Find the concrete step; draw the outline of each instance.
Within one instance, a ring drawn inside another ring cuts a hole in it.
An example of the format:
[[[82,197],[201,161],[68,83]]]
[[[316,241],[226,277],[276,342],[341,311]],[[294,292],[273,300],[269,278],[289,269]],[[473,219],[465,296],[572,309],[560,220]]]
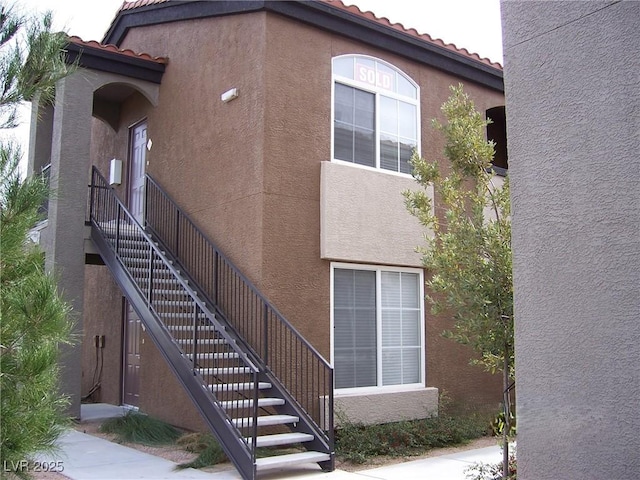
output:
[[[266,415],[257,417],[258,427],[278,425],[282,425],[292,423],[299,423],[299,417],[290,415]],[[236,427],[247,428],[253,426],[253,417],[245,417],[233,419],[231,421]]]
[[[256,460],[256,467],[258,471],[263,471],[281,467],[304,463],[315,463],[327,461],[331,458],[329,454],[320,452],[300,452],[302,453],[297,453],[268,457],[260,458]]]

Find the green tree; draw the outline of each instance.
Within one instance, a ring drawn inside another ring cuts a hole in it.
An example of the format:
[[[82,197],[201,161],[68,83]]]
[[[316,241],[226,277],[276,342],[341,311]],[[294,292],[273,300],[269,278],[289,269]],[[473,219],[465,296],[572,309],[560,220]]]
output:
[[[39,209],[48,193],[47,181],[38,175],[22,180],[19,169],[20,148],[4,140],[0,145],[0,399],[1,406],[0,451],[1,476],[12,475],[27,477],[27,472],[19,469],[20,463],[38,451],[50,450],[67,422],[63,412],[69,401],[58,392],[58,354],[60,344],[70,342],[69,308],[58,294],[55,279],[45,273],[43,252],[29,240],[29,231],[40,219]],[[12,7],[0,1],[0,72],[2,84],[0,99],[0,122],[3,128],[15,126],[16,109],[22,101],[31,99],[37,94],[43,102],[52,99],[56,81],[68,72],[63,55],[67,36],[51,32],[51,14],[29,19],[19,16]],[[14,467],[16,472],[6,472]]]
[[[500,182],[492,172],[491,163],[494,153],[494,144],[485,139],[487,121],[464,91],[462,85],[450,87],[452,94],[441,108],[447,122],[434,121],[434,127],[443,133],[446,141],[444,152],[450,163],[450,169],[446,171],[434,161],[429,161],[414,155],[412,161],[414,178],[422,188],[416,191],[405,192],[405,202],[408,209],[433,235],[426,235],[426,246],[420,247],[424,264],[431,276],[427,282],[428,297],[434,313],[451,312],[453,316],[453,325],[443,335],[471,348],[479,355],[470,361],[493,373],[501,372],[503,377],[505,426],[503,430],[505,457],[508,461],[508,440],[510,412],[509,391],[514,377],[513,302],[510,208],[508,178]],[[429,188],[434,188],[439,201],[434,204],[429,194]]]

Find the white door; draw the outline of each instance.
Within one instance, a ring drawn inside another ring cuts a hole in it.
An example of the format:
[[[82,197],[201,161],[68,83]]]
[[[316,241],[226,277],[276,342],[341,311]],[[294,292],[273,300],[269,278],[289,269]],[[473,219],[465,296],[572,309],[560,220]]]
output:
[[[130,167],[130,184],[129,207],[132,214],[139,223],[143,224],[144,218],[145,196],[145,179],[146,157],[147,131],[147,122],[144,121],[132,127],[130,134],[131,138]]]

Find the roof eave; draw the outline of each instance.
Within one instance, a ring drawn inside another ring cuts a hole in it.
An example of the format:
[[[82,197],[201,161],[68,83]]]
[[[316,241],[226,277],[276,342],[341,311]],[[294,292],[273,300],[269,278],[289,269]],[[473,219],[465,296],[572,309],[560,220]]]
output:
[[[165,70],[165,64],[149,60],[129,56],[88,46],[70,42],[65,49],[65,61],[70,64],[77,62],[79,66],[90,69],[119,74],[133,78],[148,81],[153,83],[160,84]]]
[[[430,66],[497,91],[504,92],[503,74],[502,70],[449,49],[426,41],[380,23],[374,22],[366,18],[335,7],[327,3],[310,0],[293,1],[263,0],[202,2],[203,1],[187,1],[152,4],[134,9],[120,11],[105,35],[103,43],[112,43],[119,46],[130,28],[164,23],[179,20],[185,20],[265,10],[283,15],[330,32],[372,45]]]

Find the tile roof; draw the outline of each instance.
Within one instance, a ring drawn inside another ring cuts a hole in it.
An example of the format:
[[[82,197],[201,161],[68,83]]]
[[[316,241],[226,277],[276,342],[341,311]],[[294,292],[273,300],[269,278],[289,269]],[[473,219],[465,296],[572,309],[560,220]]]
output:
[[[171,0],[141,0],[127,1],[125,0],[119,9],[118,12],[125,10],[129,10],[142,7],[149,5],[163,3]]]
[[[96,41],[86,41],[76,36],[72,36],[68,38],[69,42],[83,47],[87,47],[116,54],[148,61],[150,61],[161,64],[167,64],[167,59],[162,57],[152,57],[151,55],[144,53],[137,53],[129,49],[121,49],[114,45],[110,44],[103,44]]]
[[[488,65],[502,70],[502,65],[497,62],[493,62],[489,59],[480,57],[477,53],[471,53],[465,48],[459,48],[454,44],[450,43],[448,44],[440,39],[435,39],[427,34],[422,34],[413,28],[407,28],[399,23],[392,23],[387,17],[379,17],[370,11],[362,11],[357,5],[347,5],[340,0],[319,0],[323,2],[351,13],[394,29],[424,41],[434,44]],[[148,3],[155,1],[153,0],[146,0]]]
[[[357,5],[347,5],[341,0],[315,0],[365,19],[395,30],[412,37],[448,50],[502,71],[502,65],[487,58],[482,58],[476,53],[469,52],[466,48],[459,48],[454,44],[450,43],[446,43],[440,39],[435,39],[428,34],[420,33],[415,28],[408,28],[399,23],[392,23],[387,17],[379,17],[370,11],[362,11]],[[159,4],[171,1],[172,0],[141,0],[127,1],[125,0],[121,6],[117,13],[127,10],[131,10],[151,5]]]

